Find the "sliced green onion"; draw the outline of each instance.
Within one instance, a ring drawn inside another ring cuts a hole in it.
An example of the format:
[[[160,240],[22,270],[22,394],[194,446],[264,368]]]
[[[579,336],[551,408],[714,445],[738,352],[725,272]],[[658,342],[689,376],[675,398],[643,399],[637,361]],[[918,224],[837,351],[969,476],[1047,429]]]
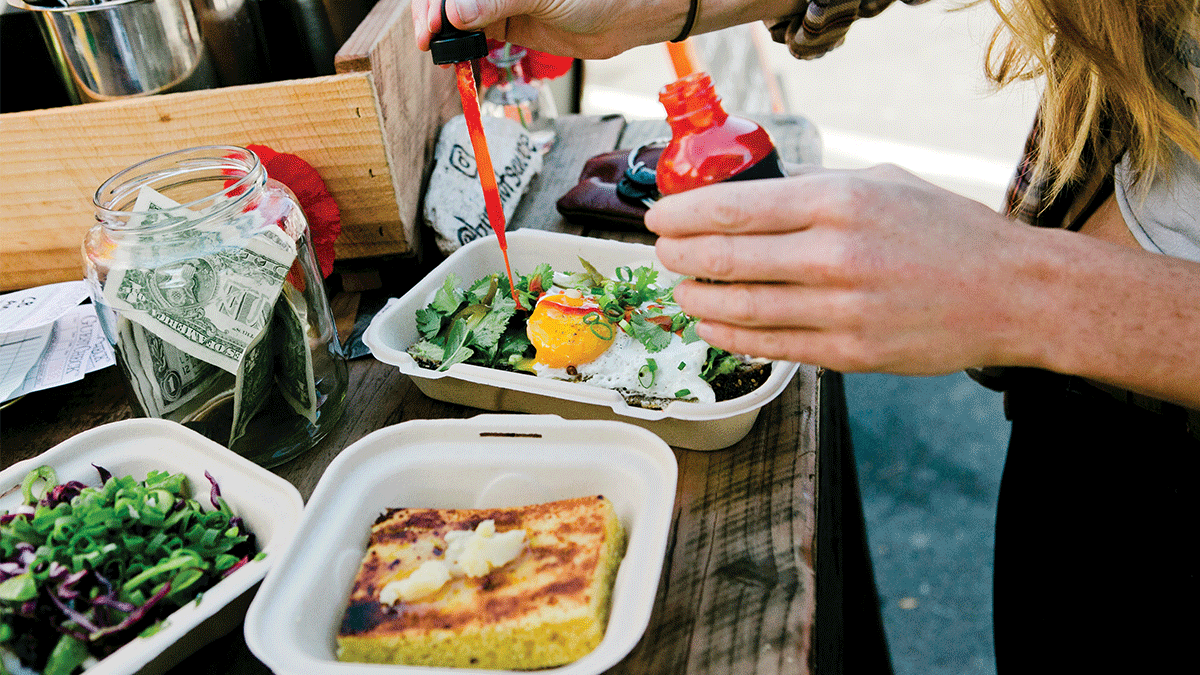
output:
[[[635,278],[631,267],[627,266],[623,266],[616,268],[615,273],[617,280],[625,282],[631,282]]]
[[[654,359],[648,358],[646,364],[639,369],[638,376],[639,384],[645,388],[651,387],[655,383],[657,372],[657,365]]]
[[[690,390],[685,388],[686,389],[681,389],[675,392],[674,395],[675,398],[683,398],[691,394]]]
[[[48,491],[58,484],[56,474],[52,468],[48,466],[42,466],[29,472],[21,483],[21,489],[25,505],[34,505]],[[43,490],[35,497],[33,491],[34,486],[39,480],[43,482]]]
[[[686,366],[686,362],[681,361],[678,365],[678,370],[682,371],[685,370]]]
[[[615,334],[615,331],[612,324],[606,320],[604,316],[598,312],[594,311],[584,315],[583,321],[595,336],[603,340],[612,340]]]

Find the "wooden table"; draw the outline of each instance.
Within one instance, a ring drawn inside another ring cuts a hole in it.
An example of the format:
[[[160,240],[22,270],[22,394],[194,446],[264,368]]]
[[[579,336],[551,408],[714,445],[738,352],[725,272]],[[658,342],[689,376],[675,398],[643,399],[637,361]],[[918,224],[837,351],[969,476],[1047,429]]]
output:
[[[735,446],[716,452],[675,451],[680,469],[671,537],[649,628],[633,653],[608,672],[635,675],[731,673],[791,674],[841,672],[843,542],[839,455],[845,437],[844,404],[838,376],[805,365],[781,395],[763,409],[749,435]],[[317,448],[273,470],[296,485],[306,500],[326,467],[341,450],[373,430],[412,419],[471,417],[481,411],[425,398],[408,377],[368,356],[350,361],[350,384],[344,420]],[[585,159],[615,148],[630,148],[668,133],[663,122],[628,123],[621,117],[568,116],[558,120],[558,140],[514,217],[512,225],[651,242],[649,232],[590,232],[563,222],[554,202],[574,184]],[[80,383],[29,395],[2,412],[3,467],[39,453],[81,431],[131,416],[116,367],[91,374]],[[199,651],[178,673],[269,673],[249,652],[239,629]],[[801,118],[765,119],[787,160],[814,161],[819,143],[811,126]],[[386,289],[397,297],[406,289]]]

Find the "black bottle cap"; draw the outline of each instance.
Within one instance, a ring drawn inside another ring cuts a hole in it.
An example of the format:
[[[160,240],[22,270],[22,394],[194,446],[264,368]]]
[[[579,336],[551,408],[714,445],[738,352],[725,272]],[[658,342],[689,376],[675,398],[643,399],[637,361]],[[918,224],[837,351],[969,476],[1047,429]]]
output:
[[[430,51],[434,63],[438,65],[456,63],[484,57],[488,54],[487,40],[483,32],[462,30],[454,26],[448,21],[444,0],[441,4],[441,29],[433,37],[430,43]]]

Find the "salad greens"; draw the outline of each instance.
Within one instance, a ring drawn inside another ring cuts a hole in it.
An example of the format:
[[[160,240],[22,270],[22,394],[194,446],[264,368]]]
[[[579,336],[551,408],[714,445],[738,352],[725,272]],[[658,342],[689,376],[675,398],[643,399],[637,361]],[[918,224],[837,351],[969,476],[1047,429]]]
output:
[[[670,332],[677,332],[686,344],[700,340],[695,330],[696,320],[680,311],[673,299],[674,286],[659,287],[657,270],[649,266],[616,268],[614,278],[607,277],[581,257],[582,272],[557,273],[547,264],[540,265],[529,275],[516,275],[518,307],[505,274],[496,273],[480,278],[463,290],[456,275],[450,274],[429,305],[415,313],[421,339],[407,350],[420,363],[444,370],[457,363],[466,363],[507,370],[533,372],[534,348],[525,333],[525,321],[541,294],[555,286],[566,289],[577,289],[596,300],[605,316],[627,334],[642,343],[650,354],[660,351],[670,344]],[[740,358],[716,348],[710,348],[702,377],[709,382],[721,375],[733,372],[741,362]]]
[[[155,632],[170,613],[195,598],[256,556],[255,539],[222,497],[216,481],[206,471],[213,510],[206,511],[189,495],[186,475],[151,470],[140,483],[131,476],[113,477],[107,470],[96,466],[102,485],[98,489],[73,480],[59,485],[53,468],[43,466],[30,472],[21,484],[22,504],[13,510],[0,513],[0,649],[16,656],[25,666],[49,675],[70,675],[91,658],[101,659],[133,638]]]

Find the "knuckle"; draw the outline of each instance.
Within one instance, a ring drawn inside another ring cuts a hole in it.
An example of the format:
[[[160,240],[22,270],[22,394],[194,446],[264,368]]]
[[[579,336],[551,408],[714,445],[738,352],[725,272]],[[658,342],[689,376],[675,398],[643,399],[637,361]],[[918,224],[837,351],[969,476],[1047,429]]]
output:
[[[722,200],[715,200],[708,206],[706,218],[716,227],[723,231],[732,232],[741,231],[747,227],[753,214],[747,203],[750,200],[740,199],[724,199]]]
[[[723,313],[731,322],[743,325],[748,325],[753,323],[762,310],[770,305],[762,302],[749,285],[739,284],[727,287],[725,301],[721,306]]]
[[[727,279],[738,269],[732,253],[732,247],[726,237],[717,235],[702,237],[697,243],[697,256],[701,269],[714,278],[719,279]]]

